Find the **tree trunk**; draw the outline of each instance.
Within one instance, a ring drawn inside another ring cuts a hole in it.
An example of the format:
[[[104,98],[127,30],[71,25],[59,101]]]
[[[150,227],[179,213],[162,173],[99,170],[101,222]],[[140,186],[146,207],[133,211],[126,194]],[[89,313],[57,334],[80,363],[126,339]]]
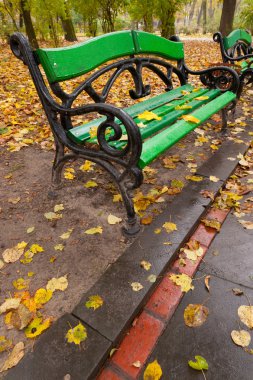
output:
[[[73,24],[68,7],[65,0],[65,17],[61,17],[62,26],[65,34],[64,36],[66,41],[71,41],[69,42],[77,41],[77,39],[74,28]]]
[[[206,34],[207,30],[207,0],[203,0],[203,10],[202,8],[203,12],[203,34]]]
[[[199,28],[200,24],[200,23],[203,11],[203,0],[202,1],[201,6],[199,12],[197,20],[197,25]]]
[[[20,5],[23,18],[27,35],[30,43],[34,49],[35,49],[39,48],[34,29],[31,18],[30,10],[29,9],[26,0],[21,0]]]
[[[223,35],[228,35],[232,30],[233,26],[233,22],[236,4],[236,0],[223,0],[223,4],[221,18],[219,30],[222,34]]]
[[[70,18],[65,18],[61,17],[62,26],[64,31],[64,37],[66,41],[71,41],[69,42],[77,41],[77,39],[73,25],[72,19]]]
[[[189,14],[188,24],[189,26],[193,18],[196,4],[197,0],[193,0],[193,1]]]

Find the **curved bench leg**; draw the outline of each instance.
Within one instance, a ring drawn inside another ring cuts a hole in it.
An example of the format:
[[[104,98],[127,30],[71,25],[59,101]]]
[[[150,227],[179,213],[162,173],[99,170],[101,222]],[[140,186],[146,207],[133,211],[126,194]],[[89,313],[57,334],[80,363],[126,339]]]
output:
[[[140,226],[139,221],[134,209],[133,201],[130,195],[129,194],[125,184],[123,183],[119,183],[118,185],[126,209],[127,215],[127,219],[126,224],[122,229],[123,234],[128,237],[132,237],[136,235],[140,230]]]
[[[55,139],[55,145],[56,149],[54,161],[52,171],[52,186],[55,188],[59,188],[61,184],[61,175],[63,167],[65,163],[64,159],[63,161],[64,155],[64,145],[57,139]]]
[[[228,114],[227,116],[228,110],[225,108],[224,107],[221,111],[222,117],[222,126],[221,131],[222,135],[227,135],[227,124]]]

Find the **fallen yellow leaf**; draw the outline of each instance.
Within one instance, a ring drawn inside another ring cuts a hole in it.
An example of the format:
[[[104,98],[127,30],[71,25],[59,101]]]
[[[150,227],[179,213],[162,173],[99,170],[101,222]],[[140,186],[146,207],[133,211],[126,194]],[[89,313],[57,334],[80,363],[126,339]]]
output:
[[[34,300],[37,305],[42,305],[48,302],[52,297],[53,292],[51,290],[43,289],[45,288],[41,288],[36,291],[34,296]]]
[[[102,306],[104,302],[102,298],[98,295],[93,295],[95,296],[89,296],[88,302],[87,300],[85,304],[85,305],[88,309],[93,308],[95,310],[101,307]]]
[[[167,233],[173,232],[173,231],[177,230],[177,225],[175,223],[169,222],[165,222],[163,225],[163,226],[165,229]]]
[[[169,277],[175,284],[181,287],[181,291],[183,292],[187,292],[194,289],[194,287],[192,284],[192,278],[185,274],[171,274]]]
[[[91,228],[85,231],[84,233],[87,234],[91,235],[96,234],[102,234],[103,230],[101,226],[96,226],[98,227]]]
[[[46,284],[46,289],[52,292],[56,291],[57,290],[65,291],[67,289],[68,285],[67,275],[57,278],[55,278],[55,277],[48,281],[47,286]]]
[[[87,332],[85,327],[79,322],[79,324],[73,328],[72,328],[67,332],[66,337],[68,343],[74,343],[78,345],[87,338]]]
[[[163,119],[154,113],[155,112],[148,111],[147,110],[145,111],[141,114],[138,115],[138,118],[147,120],[149,121],[154,119],[159,120]]]
[[[51,319],[49,318],[43,321],[42,317],[35,317],[33,321],[27,326],[25,330],[25,334],[27,338],[34,338],[39,335],[48,328],[50,327],[51,323]]]
[[[17,365],[19,361],[23,358],[24,354],[24,343],[22,342],[18,342],[14,347],[11,353],[6,360],[3,365],[0,371],[1,372],[3,372]]]
[[[206,320],[209,313],[209,309],[206,307],[200,304],[190,304],[185,308],[184,313],[184,318],[185,324],[189,327],[197,327],[202,325]]]
[[[252,329],[253,327],[253,306],[247,306],[243,305],[238,308],[238,315],[240,319],[248,328]]]
[[[119,218],[111,214],[110,213],[107,220],[110,225],[114,225],[120,223],[122,220],[122,218]]]
[[[148,364],[144,372],[143,376],[143,380],[159,380],[161,377],[163,373],[162,372],[161,366],[159,364],[157,360],[156,360],[151,363]]]
[[[241,330],[239,331],[233,330],[231,333],[231,337],[233,341],[236,345],[238,345],[242,347],[248,347],[251,341],[251,337],[249,332],[245,330]]]
[[[196,124],[200,123],[200,120],[195,117],[191,115],[182,115],[182,119],[185,119],[183,120],[188,121]]]

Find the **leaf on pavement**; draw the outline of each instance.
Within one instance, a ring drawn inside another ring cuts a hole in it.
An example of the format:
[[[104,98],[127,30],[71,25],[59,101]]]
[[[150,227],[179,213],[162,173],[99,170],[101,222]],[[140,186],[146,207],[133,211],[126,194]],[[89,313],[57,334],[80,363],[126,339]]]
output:
[[[87,300],[85,304],[85,306],[89,309],[93,308],[91,309],[95,310],[99,308],[103,305],[104,302],[102,298],[98,295],[93,295],[95,296],[89,296],[88,302]]]
[[[206,275],[208,276],[205,276],[204,283],[205,281],[205,285],[208,291],[210,291],[210,285],[209,284],[211,276],[210,275]]]
[[[142,285],[138,282],[134,282],[130,284],[132,285],[131,286],[134,292],[135,290],[136,292],[141,290],[142,288],[143,290],[143,285]]]
[[[43,305],[49,301],[52,297],[53,292],[50,290],[42,288],[41,288],[36,291],[34,296],[34,300],[37,305]]]
[[[192,284],[192,278],[185,274],[171,274],[169,277],[175,284],[181,287],[181,291],[183,292],[187,292],[194,289],[194,287]]]
[[[110,225],[114,225],[120,223],[122,220],[122,218],[119,218],[111,214],[110,213],[107,220]]]
[[[150,262],[143,260],[140,262],[140,266],[146,270],[146,271],[150,270],[151,266],[152,266]]]
[[[154,362],[148,364],[144,372],[143,376],[143,380],[159,380],[161,377],[163,373],[162,372],[161,366],[159,364],[157,360],[152,361]]]
[[[217,230],[219,232],[221,228],[221,223],[215,219],[209,219],[203,218],[205,219],[201,219],[201,222],[207,227],[213,228]]]
[[[96,226],[98,227],[94,227],[89,229],[84,232],[84,233],[89,235],[98,234],[102,234],[103,230],[101,226]]]
[[[58,214],[54,212],[48,212],[44,214],[44,216],[47,220],[51,221],[53,220],[57,220],[62,218],[62,214]]]
[[[17,309],[21,301],[21,299],[17,298],[9,298],[4,301],[4,302],[0,307],[0,314],[7,312],[14,309]]]
[[[169,222],[165,222],[163,225],[163,226],[165,229],[167,233],[173,232],[173,231],[177,230],[177,225],[175,223]]]
[[[27,246],[27,243],[23,241],[24,242],[19,243],[15,246],[12,248],[7,248],[2,254],[4,262],[8,263],[12,263],[17,261],[23,255],[25,247]]]
[[[203,356],[196,355],[195,358],[196,362],[192,361],[193,360],[188,361],[188,365],[192,368],[200,371],[204,370],[208,370],[208,364],[205,358],[201,357]]]
[[[185,308],[184,313],[184,318],[185,324],[189,327],[198,327],[202,325],[206,320],[208,316],[209,312],[208,308],[200,304],[190,304]]]
[[[55,278],[55,277],[48,281],[47,286],[46,284],[46,289],[52,292],[53,292],[57,290],[64,291],[67,289],[68,285],[67,275],[57,278]]]
[[[51,318],[47,318],[44,322],[42,317],[35,317],[33,321],[27,326],[25,330],[25,334],[27,338],[34,338],[39,335],[44,331],[50,327],[51,323]]]
[[[241,305],[238,309],[238,315],[242,323],[243,322],[248,328],[252,329],[253,327],[253,306],[249,306]]]
[[[8,340],[5,336],[0,336],[0,353],[10,349],[13,343],[12,344],[12,340]]]
[[[79,324],[73,328],[72,328],[67,331],[66,338],[68,343],[73,343],[77,345],[80,345],[81,342],[87,339],[87,332],[85,327],[79,321]]]
[[[54,211],[56,214],[56,212],[64,210],[64,206],[61,202],[61,204],[56,204],[54,207]]]
[[[19,361],[23,358],[24,354],[24,343],[22,342],[18,342],[14,347],[12,351],[4,363],[0,371],[1,372],[3,372],[17,365]]]
[[[239,331],[233,330],[231,333],[231,337],[234,343],[239,346],[244,347],[250,346],[249,345],[251,341],[251,337],[249,332],[245,330],[241,330]]]

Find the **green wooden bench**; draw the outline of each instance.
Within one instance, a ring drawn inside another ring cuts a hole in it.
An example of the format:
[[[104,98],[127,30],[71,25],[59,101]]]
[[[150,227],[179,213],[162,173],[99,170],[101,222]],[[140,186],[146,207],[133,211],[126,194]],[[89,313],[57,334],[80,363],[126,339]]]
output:
[[[184,46],[175,37],[169,40],[142,31],[121,31],[100,36],[72,46],[60,48],[32,50],[26,38],[20,32],[11,35],[10,44],[13,53],[27,65],[35,85],[54,135],[56,151],[53,167],[52,182],[54,186],[58,186],[61,180],[61,174],[64,164],[68,161],[79,157],[93,161],[109,172],[120,190],[127,213],[126,233],[135,234],[140,228],[135,212],[130,191],[140,186],[143,180],[142,169],[156,158],[218,111],[222,110],[224,129],[228,108],[234,106],[239,83],[239,78],[235,71],[228,67],[209,68],[195,73],[184,64]],[[134,99],[143,98],[151,93],[151,85],[143,82],[143,68],[150,73],[150,78],[157,75],[164,84],[164,90],[162,94],[151,97],[128,108],[121,109],[113,105],[105,103],[115,80],[127,70],[133,78],[134,88],[129,90],[129,95]],[[71,93],[66,92],[65,81],[90,73]],[[73,106],[74,102],[85,91],[93,100],[88,104]],[[187,83],[189,74],[198,75],[203,85],[200,89]],[[106,84],[100,92],[96,90],[94,84],[102,75],[107,75]],[[73,125],[73,118],[78,115],[85,115],[87,123],[77,126]],[[94,113],[102,115],[91,120],[86,118]],[[182,119],[187,114],[188,120]],[[41,68],[47,79],[42,75]],[[177,82],[173,81],[176,75]]]
[[[253,57],[252,38],[251,34],[247,31],[243,29],[236,29],[227,36],[222,36],[221,32],[217,32],[212,36],[215,42],[219,43],[222,57],[224,63],[227,63],[234,67],[239,74],[240,82],[240,89],[238,95],[239,97],[244,85],[248,84],[253,82]]]

